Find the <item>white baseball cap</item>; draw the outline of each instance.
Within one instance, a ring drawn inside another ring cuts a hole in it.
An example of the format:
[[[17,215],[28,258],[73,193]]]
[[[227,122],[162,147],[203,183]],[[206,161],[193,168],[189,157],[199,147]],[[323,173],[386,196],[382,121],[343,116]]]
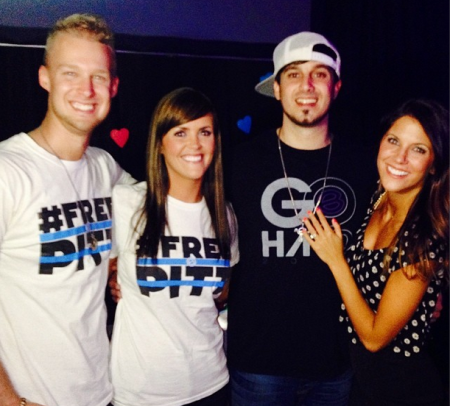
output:
[[[282,68],[294,62],[309,61],[315,61],[320,62],[332,68],[340,78],[341,59],[337,49],[323,36],[319,34],[311,32],[302,32],[288,37],[276,46],[273,54],[274,70],[273,74],[256,85],[255,90],[264,95],[274,97],[273,88],[273,84],[276,76]]]

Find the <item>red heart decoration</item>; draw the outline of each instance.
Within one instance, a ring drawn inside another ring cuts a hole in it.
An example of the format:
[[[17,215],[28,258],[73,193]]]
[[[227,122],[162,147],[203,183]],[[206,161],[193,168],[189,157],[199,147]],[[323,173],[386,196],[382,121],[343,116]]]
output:
[[[115,129],[111,130],[110,135],[111,137],[114,141],[119,147],[123,148],[127,142],[129,138],[129,130],[125,128],[123,128],[119,130]]]

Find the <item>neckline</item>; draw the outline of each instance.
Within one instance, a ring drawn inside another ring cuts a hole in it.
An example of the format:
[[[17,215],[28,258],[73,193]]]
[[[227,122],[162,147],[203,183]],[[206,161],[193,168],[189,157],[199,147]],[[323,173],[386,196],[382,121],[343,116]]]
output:
[[[277,144],[282,168],[285,181],[293,209],[296,217],[299,222],[299,227],[295,228],[293,232],[297,233],[301,244],[303,241],[303,232],[306,228],[303,220],[301,217],[299,212],[296,207],[293,196],[286,168],[282,149],[282,142],[277,132]],[[324,178],[322,189],[321,193],[313,210],[314,215],[321,202],[327,183],[332,152],[332,138],[330,142],[326,147],[329,148],[327,156],[327,160]],[[283,143],[286,147],[287,144]]]
[[[389,248],[390,247],[374,248],[375,249],[366,248],[364,243],[366,231],[369,224],[371,218],[375,210],[374,210],[373,206],[371,206],[365,218],[364,224],[364,228],[362,229],[361,227],[361,231],[362,235],[361,234],[360,242],[362,250],[369,252],[383,252]]]
[[[205,204],[205,198],[203,195],[200,201],[196,202],[186,202],[182,200],[176,198],[168,194],[167,197],[168,202],[172,203],[170,204],[175,204],[179,206],[194,208]]]
[[[94,233],[88,220],[87,215],[81,204],[82,200],[78,189],[71,175],[71,173],[83,166],[87,169],[89,181],[90,191],[89,195],[94,199],[95,193],[92,187],[92,181],[93,179],[90,175],[91,170],[88,158],[85,151],[79,160],[62,160],[53,150],[53,153],[49,151],[34,140],[28,133],[24,133],[33,149],[37,151],[45,158],[49,160],[60,168],[62,168],[77,199],[77,207],[79,208],[84,225],[84,232],[86,236],[86,240],[89,245],[89,249],[95,251],[98,247],[98,241]],[[51,150],[53,148],[47,143]]]
[[[86,160],[86,154],[89,148],[89,146],[79,160],[65,160],[60,158],[46,149],[40,145],[27,133],[23,132],[22,135],[23,140],[34,150],[40,155],[50,161],[60,166],[61,163],[65,165],[69,170],[75,169],[81,166]]]
[[[331,145],[333,145],[332,148],[334,148],[335,147],[334,136],[331,142],[327,145],[323,147],[316,149],[298,149],[291,146],[287,144],[282,140],[278,137],[277,133],[275,131],[275,144],[278,146],[280,143],[283,149],[283,152],[285,152],[289,155],[300,154],[310,154],[308,155],[316,154],[318,155],[327,152]],[[273,148],[272,146],[271,149]]]
[[[278,140],[282,142],[284,146],[288,147],[294,150],[303,151],[316,151],[320,150],[329,146],[333,143],[334,139],[334,135],[329,131],[325,134],[312,134],[305,138],[300,134],[295,134],[287,138],[295,145],[290,145],[287,141],[283,140],[283,134],[286,134],[282,127],[275,129],[275,133]],[[321,146],[316,147],[318,142]],[[299,143],[303,145],[300,146],[296,145]],[[305,147],[309,145],[309,148]]]

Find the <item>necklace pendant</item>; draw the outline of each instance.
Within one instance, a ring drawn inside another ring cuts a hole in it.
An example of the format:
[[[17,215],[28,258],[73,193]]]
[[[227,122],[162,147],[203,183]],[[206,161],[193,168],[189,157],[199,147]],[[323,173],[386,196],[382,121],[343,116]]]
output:
[[[92,250],[96,250],[98,246],[98,242],[94,235],[93,234],[89,234],[88,239],[90,246]]]
[[[283,156],[280,138],[280,134],[277,132],[278,138],[277,136],[279,154],[287,189],[295,215],[299,222],[300,227],[294,229],[294,232],[298,234],[300,242],[300,245],[303,241],[303,231],[307,231],[307,230],[298,211],[295,203],[293,194],[291,190],[289,179],[286,168]],[[323,183],[321,191],[318,199],[316,204],[313,209],[313,213],[315,214],[320,204],[325,190],[327,185],[328,173],[330,164],[332,148],[332,139],[330,139],[327,162],[326,165],[325,175],[323,179]]]
[[[297,233],[301,242],[303,241],[303,235],[302,231],[306,228],[302,226],[299,227],[294,229],[294,232]]]

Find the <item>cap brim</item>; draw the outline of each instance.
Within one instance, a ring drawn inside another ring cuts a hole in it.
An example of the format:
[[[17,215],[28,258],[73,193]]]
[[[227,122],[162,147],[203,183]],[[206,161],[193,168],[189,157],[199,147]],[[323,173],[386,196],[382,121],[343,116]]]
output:
[[[259,93],[270,97],[275,97],[273,90],[273,86],[275,77],[275,75],[272,75],[260,82],[255,86],[255,90]]]

